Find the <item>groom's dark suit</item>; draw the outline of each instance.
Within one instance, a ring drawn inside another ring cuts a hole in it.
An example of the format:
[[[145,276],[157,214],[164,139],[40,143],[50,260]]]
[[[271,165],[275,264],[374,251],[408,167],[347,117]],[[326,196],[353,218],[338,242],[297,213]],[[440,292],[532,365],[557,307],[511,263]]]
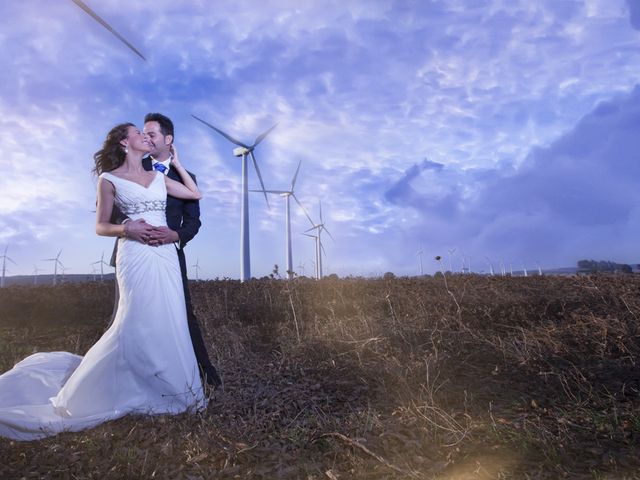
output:
[[[184,200],[167,195],[166,213],[167,225],[178,234],[180,241],[176,246],[182,278],[186,305],[188,325],[191,338],[196,358],[201,369],[216,386],[222,383],[209,358],[198,322],[193,311],[188,285],[186,261],[183,248],[197,233],[201,225],[199,204],[199,200]],[[112,223],[121,223],[126,217],[118,211],[114,204],[114,212],[111,219]],[[148,156],[142,160],[143,168],[148,171],[152,170],[152,159]],[[174,169],[170,168],[167,176],[172,179],[183,183],[179,175]],[[117,240],[111,260],[111,266],[115,267],[117,248]],[[195,175],[189,172],[194,181],[196,181]],[[118,289],[116,287],[116,296]]]

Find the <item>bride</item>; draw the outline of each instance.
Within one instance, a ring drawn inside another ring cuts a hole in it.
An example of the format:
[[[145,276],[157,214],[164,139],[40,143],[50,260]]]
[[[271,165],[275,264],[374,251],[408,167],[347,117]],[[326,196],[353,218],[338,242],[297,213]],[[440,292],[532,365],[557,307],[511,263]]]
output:
[[[47,352],[31,355],[0,376],[0,436],[18,440],[34,440],[57,434],[63,431],[78,431],[131,413],[146,414],[176,413],[198,410],[207,405],[188,329],[181,274],[176,251],[173,245],[150,246],[127,238],[128,224],[116,225],[109,223],[114,203],[133,220],[142,220],[154,226],[166,226],[165,209],[167,193],[175,197],[187,199],[200,199],[201,195],[195,183],[180,163],[177,152],[173,151],[172,167],[178,171],[184,185],[156,171],[143,170],[141,159],[151,148],[146,136],[131,123],[115,126],[108,134],[102,149],[94,155],[95,171],[99,176],[96,230],[98,235],[119,237],[116,271],[120,296],[117,314],[112,325],[84,357],[65,352]]]

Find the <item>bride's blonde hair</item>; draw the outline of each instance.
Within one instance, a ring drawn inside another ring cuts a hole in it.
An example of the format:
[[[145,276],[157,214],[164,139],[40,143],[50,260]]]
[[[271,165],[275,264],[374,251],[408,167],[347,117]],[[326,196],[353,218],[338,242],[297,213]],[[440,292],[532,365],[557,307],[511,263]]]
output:
[[[128,136],[128,128],[135,125],[131,123],[123,123],[114,127],[109,131],[101,149],[93,155],[95,165],[92,171],[97,175],[114,170],[123,164],[126,156],[125,148],[119,143]]]

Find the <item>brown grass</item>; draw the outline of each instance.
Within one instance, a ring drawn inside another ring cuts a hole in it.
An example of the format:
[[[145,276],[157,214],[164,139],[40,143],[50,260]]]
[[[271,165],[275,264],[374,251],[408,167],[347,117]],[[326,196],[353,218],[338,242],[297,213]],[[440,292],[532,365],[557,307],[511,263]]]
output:
[[[67,433],[42,441],[23,443],[0,439],[0,478],[426,478],[443,479],[543,478],[640,479],[640,380],[638,318],[640,311],[640,277],[630,276],[491,278],[470,275],[421,279],[254,281],[243,284],[232,281],[192,282],[192,297],[213,358],[224,378],[224,391],[211,392],[210,408],[195,416],[127,417],[81,433]],[[64,350],[82,353],[103,333],[112,307],[113,284],[89,284],[52,287],[13,287],[0,290],[0,372],[34,351]]]

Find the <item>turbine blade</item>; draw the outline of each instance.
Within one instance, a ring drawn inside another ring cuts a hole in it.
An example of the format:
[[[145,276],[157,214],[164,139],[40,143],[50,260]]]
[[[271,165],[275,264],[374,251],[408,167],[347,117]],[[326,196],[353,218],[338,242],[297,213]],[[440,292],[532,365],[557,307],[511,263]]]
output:
[[[303,211],[308,219],[312,225],[315,225],[313,221],[307,211],[295,195],[295,194],[290,195],[293,197],[296,202],[300,207]]]
[[[266,131],[257,137],[254,143],[251,147],[246,147],[252,149],[256,147],[278,124],[276,123],[270,128]]]
[[[295,185],[300,168],[301,164],[301,160],[300,160],[298,165],[294,176],[291,185],[291,190],[293,193]]]
[[[191,115],[192,117],[220,134],[228,140],[233,143],[237,145],[245,148],[249,148],[248,146],[232,137],[226,133],[214,126],[207,122],[192,114]]]
[[[275,194],[286,194],[291,193],[287,191],[275,190],[255,190],[251,189],[248,191],[253,192],[263,192]]]
[[[323,224],[324,222],[323,223],[322,209],[321,200],[319,200],[319,209],[320,223]]]
[[[335,242],[335,240],[331,234],[327,228],[326,230],[326,226],[325,228],[323,224],[322,228],[329,236],[332,240],[333,241]]]
[[[9,257],[6,257],[5,255],[6,260],[8,260],[15,265],[17,265],[15,261]]]
[[[250,155],[252,159],[254,167],[258,176],[264,195],[268,208],[270,208],[270,206],[265,188],[259,168],[257,162],[253,153],[253,150],[250,150]]]
[[[304,232],[308,232],[312,230],[319,229],[320,227],[319,225],[315,225],[314,223],[314,226],[304,231]]]
[[[314,235],[310,235],[306,233],[302,233],[304,235],[312,238],[316,238],[318,237]]]
[[[320,247],[325,257],[327,256],[326,253],[326,252],[323,245],[321,241],[320,242]]]
[[[89,7],[85,3],[80,0],[72,0],[75,4],[87,13],[122,42],[136,54],[140,57],[145,61],[147,60],[136,48],[114,29],[104,20],[99,16]]]

